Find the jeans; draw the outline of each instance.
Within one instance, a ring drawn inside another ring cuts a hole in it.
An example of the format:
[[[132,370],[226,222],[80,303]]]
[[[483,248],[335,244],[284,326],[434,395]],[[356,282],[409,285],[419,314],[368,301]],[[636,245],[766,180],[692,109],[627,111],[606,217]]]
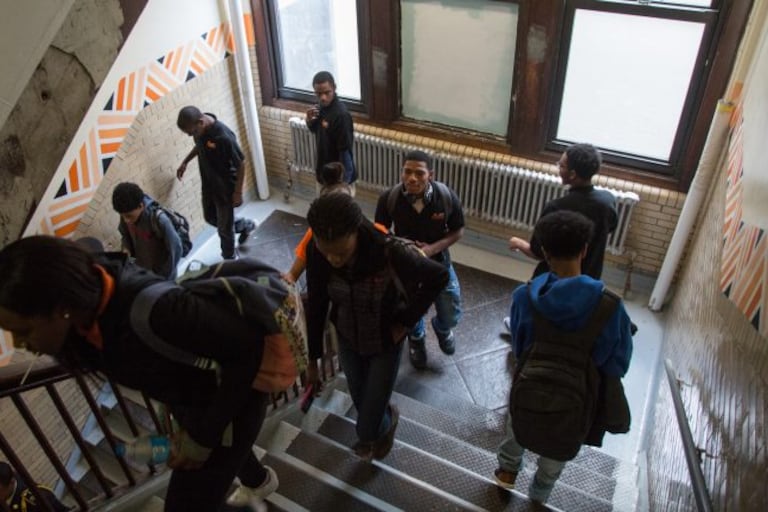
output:
[[[371,355],[362,355],[348,348],[342,340],[339,346],[339,361],[347,379],[349,391],[358,413],[356,429],[359,440],[366,443],[378,440],[389,430],[391,422],[390,410],[388,406],[399,369],[401,353],[403,344],[399,343],[386,351]]]
[[[234,258],[235,254],[235,239],[234,234],[254,229],[255,226],[252,220],[239,217],[235,218],[231,194],[231,192],[227,198],[227,194],[217,190],[215,193],[207,192],[205,185],[202,189],[202,203],[204,220],[209,224],[216,227],[220,239],[221,253],[223,258],[228,259]]]
[[[528,494],[529,499],[543,503],[547,501],[555,483],[567,462],[557,461],[539,455],[535,474],[530,484]],[[515,438],[511,423],[511,417],[508,413],[506,425],[506,437],[499,447],[497,457],[501,470],[513,472],[522,472],[524,448],[518,444]]]
[[[232,421],[233,434],[231,447],[217,446],[203,466],[195,470],[174,470],[168,486],[164,511],[169,512],[185,512],[193,510],[217,511],[221,507],[236,475],[245,486],[258,487],[267,477],[266,471],[254,454],[252,448],[265,418],[269,397],[267,393],[251,390],[247,401]],[[171,408],[182,426],[185,426],[184,408]]]
[[[436,311],[436,316],[432,321],[432,325],[439,339],[444,339],[450,335],[451,331],[458,323],[462,315],[460,289],[460,285],[454,269],[452,265],[448,266],[449,276],[449,281],[445,288],[441,291],[434,303]],[[423,317],[414,327],[409,334],[410,339],[423,338],[425,335],[425,323]]]

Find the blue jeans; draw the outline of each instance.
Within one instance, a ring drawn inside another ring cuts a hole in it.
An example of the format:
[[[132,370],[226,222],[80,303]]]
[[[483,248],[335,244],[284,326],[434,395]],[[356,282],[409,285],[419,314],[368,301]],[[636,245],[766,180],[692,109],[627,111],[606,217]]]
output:
[[[361,442],[373,442],[381,438],[389,429],[391,421],[390,411],[388,406],[399,369],[402,345],[401,343],[384,352],[371,355],[362,355],[348,348],[341,342],[339,346],[339,361],[347,379],[349,391],[358,413],[356,428],[357,435]]]
[[[567,462],[557,461],[539,455],[535,474],[530,484],[528,494],[529,498],[543,503],[547,501],[555,483]],[[511,424],[511,416],[507,413],[506,432],[506,437],[499,447],[497,457],[501,470],[513,472],[522,472],[524,448],[517,443]]]
[[[451,331],[458,323],[462,315],[461,302],[460,285],[452,264],[448,267],[449,275],[449,281],[446,286],[439,294],[434,303],[436,311],[436,317],[431,321],[436,334],[440,339],[444,339],[450,335]],[[425,337],[425,323],[423,317],[414,327],[409,334],[410,339]]]

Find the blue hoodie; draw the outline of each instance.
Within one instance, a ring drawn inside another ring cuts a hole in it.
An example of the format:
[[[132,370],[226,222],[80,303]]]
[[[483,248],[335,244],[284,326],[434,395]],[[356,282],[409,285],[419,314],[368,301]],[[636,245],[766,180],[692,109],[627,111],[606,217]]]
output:
[[[577,330],[585,326],[602,295],[605,284],[586,275],[560,279],[553,272],[548,272],[533,279],[530,283],[534,305],[539,312],[557,327],[564,330]],[[608,322],[594,345],[592,356],[597,367],[602,374],[621,378],[626,374],[632,354],[631,321],[621,301],[615,312]],[[533,314],[527,284],[518,287],[513,293],[510,320],[514,351],[518,360],[532,345]]]

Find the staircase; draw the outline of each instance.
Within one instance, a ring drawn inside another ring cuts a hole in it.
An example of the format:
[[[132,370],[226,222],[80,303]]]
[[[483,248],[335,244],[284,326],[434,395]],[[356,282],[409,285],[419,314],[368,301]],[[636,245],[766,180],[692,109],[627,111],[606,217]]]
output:
[[[524,470],[518,477],[517,491],[500,489],[493,481],[493,472],[497,465],[495,451],[503,436],[505,417],[501,414],[422,386],[412,377],[400,378],[392,399],[401,412],[394,448],[386,458],[368,463],[358,459],[349,448],[355,441],[355,412],[343,375],[329,382],[306,415],[293,403],[274,410],[265,423],[254,449],[263,463],[275,469],[280,479],[279,490],[268,498],[267,509],[290,512],[413,511],[516,511],[535,510],[525,494],[535,469],[535,457],[526,453]],[[585,446],[576,458],[567,465],[547,504],[551,510],[601,512],[638,510],[637,467]],[[99,510],[127,510],[135,512],[158,512],[162,510],[162,482],[123,503],[111,502]],[[167,473],[154,479],[167,482]]]
[[[517,491],[508,492],[493,483],[493,471],[497,467],[495,451],[503,436],[505,417],[500,414],[431,390],[426,393],[412,378],[401,379],[392,400],[400,408],[400,421],[393,450],[384,460],[367,463],[357,458],[349,448],[356,440],[354,428],[355,412],[343,377],[338,377],[329,384],[305,416],[295,404],[275,412],[265,424],[257,443],[263,462],[275,469],[280,477],[280,489],[268,499],[273,509],[290,511],[449,510],[530,511],[531,504],[524,494],[535,470],[535,458],[526,454],[525,469],[518,479]],[[573,461],[567,465],[547,505],[556,510],[603,511],[634,511],[637,498],[635,467],[586,446]],[[413,398],[418,395],[431,397],[428,403]]]

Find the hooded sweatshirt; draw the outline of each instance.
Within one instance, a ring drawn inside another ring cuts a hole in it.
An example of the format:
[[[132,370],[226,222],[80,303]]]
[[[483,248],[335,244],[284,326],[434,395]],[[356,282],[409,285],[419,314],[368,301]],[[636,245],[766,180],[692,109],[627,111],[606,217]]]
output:
[[[518,360],[533,345],[533,316],[532,305],[548,320],[561,330],[579,330],[586,325],[601,298],[604,287],[602,282],[585,275],[560,279],[555,273],[547,272],[520,286],[513,293],[513,301],[510,313],[510,324],[515,355]],[[632,354],[631,321],[621,301],[593,346],[592,357],[599,371],[605,376],[622,377],[626,374]],[[528,289],[531,285],[532,304]]]
[[[138,265],[168,279],[175,279],[177,266],[182,256],[182,242],[171,221],[166,214],[161,212],[157,219],[157,230],[151,217],[155,214],[156,200],[145,194],[143,199],[144,209],[135,224],[128,224],[120,220],[119,229],[122,239],[122,245],[135,259]]]

